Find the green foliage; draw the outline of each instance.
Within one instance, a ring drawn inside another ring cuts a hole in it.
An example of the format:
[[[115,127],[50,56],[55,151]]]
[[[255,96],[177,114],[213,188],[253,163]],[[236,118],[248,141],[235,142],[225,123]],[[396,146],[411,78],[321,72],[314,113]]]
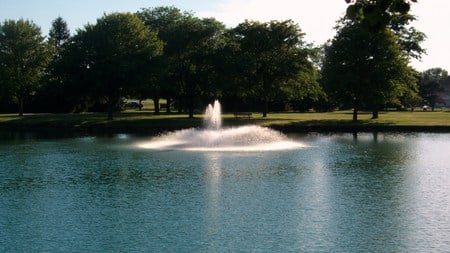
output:
[[[68,41],[70,37],[70,31],[66,22],[63,18],[59,16],[52,22],[51,28],[49,32],[49,40],[52,45],[56,48],[58,49],[62,47],[62,45]]]
[[[38,75],[22,82],[12,82],[15,59],[24,56],[0,58],[0,97],[25,97],[36,93],[39,98],[33,101],[46,111],[108,111],[111,119],[113,110],[120,109],[123,98],[152,99],[157,102],[160,98],[166,99],[168,112],[171,104],[177,105],[179,112],[187,112],[192,118],[196,109],[203,108],[206,103],[216,98],[223,99],[226,110],[261,110],[266,117],[270,108],[307,110],[320,103],[327,109],[338,100],[343,107],[367,108],[376,110],[385,105],[407,105],[411,107],[417,104],[417,73],[408,66],[409,58],[418,58],[425,51],[419,46],[425,35],[411,27],[410,22],[415,18],[408,13],[410,1],[403,0],[349,0],[348,16],[338,26],[338,33],[334,40],[323,49],[314,48],[303,41],[304,35],[299,26],[290,20],[265,22],[246,21],[233,28],[228,29],[220,22],[212,18],[197,18],[190,12],[183,12],[174,7],[160,7],[143,9],[135,14],[125,13],[112,13],[99,18],[95,24],[89,24],[79,30],[71,37],[65,21],[60,16],[53,21],[47,44],[41,35],[39,40],[45,49],[47,58],[35,59],[40,67],[39,71],[33,72],[31,64],[25,68]],[[46,68],[49,52],[53,55],[50,65]],[[323,81],[326,93],[318,83],[319,79]],[[30,87],[18,92],[19,86]],[[16,79],[25,78],[21,73]],[[6,56],[7,49],[0,52]]]
[[[409,14],[411,0],[377,0],[373,1],[363,0],[348,0],[349,5],[346,16],[337,27],[338,33],[326,50],[323,71],[323,78],[324,84],[331,97],[354,108],[353,120],[357,121],[357,111],[362,108],[372,108],[374,118],[378,118],[378,110],[388,104],[400,104],[402,100],[411,102],[417,100],[416,91],[416,80],[413,69],[408,66],[410,58],[419,58],[424,51],[420,46],[426,35],[409,26],[410,22],[416,18]]]
[[[450,78],[447,71],[441,68],[432,68],[423,72],[420,81],[420,93],[426,104],[431,105],[433,112],[437,103],[444,103],[445,91],[445,86],[450,86]]]
[[[158,31],[158,36],[164,41],[165,45],[164,53],[159,60],[161,68],[161,74],[155,81],[158,85],[150,92],[157,96],[164,96],[169,100],[172,98],[177,98],[180,112],[183,106],[187,108],[189,113],[189,117],[193,117],[195,105],[199,95],[211,93],[218,94],[210,84],[214,83],[217,76],[214,66],[215,53],[220,36],[223,34],[224,28],[223,24],[211,18],[200,19],[187,12],[183,13],[178,9],[173,7],[160,7],[151,9],[145,9],[138,13],[138,14],[150,30]]]
[[[396,35],[398,42],[402,49],[404,54],[408,57],[420,59],[425,50],[420,45],[426,37],[424,33],[420,32],[409,24],[417,18],[409,13],[411,4],[417,1],[415,0],[350,0],[346,2],[350,4],[347,9],[346,19],[350,20],[353,22],[360,23],[362,27],[372,33],[377,33],[382,31],[387,28],[394,32]]]
[[[323,67],[323,81],[328,94],[342,103],[351,105],[356,111],[364,107],[376,110],[383,106],[387,103],[392,102],[403,95],[406,90],[415,85],[415,80],[412,74],[412,69],[408,67],[408,61],[404,56],[393,32],[387,29],[381,32],[375,34],[365,29],[358,23],[353,23],[349,22],[339,30],[337,35],[329,46],[325,49],[325,61]]]
[[[51,53],[50,60],[41,82],[42,84],[40,88],[36,91],[36,95],[31,102],[35,111],[56,112],[69,112],[72,106],[66,98],[68,97],[65,89],[63,76],[65,71],[59,66],[62,61],[62,53],[65,48],[65,44],[70,40],[70,33],[66,21],[61,17],[57,17],[52,23],[47,42]]]
[[[247,90],[251,95],[259,98],[264,106],[262,111],[264,118],[267,114],[268,110],[268,103],[278,97],[283,96],[283,91],[294,91],[296,88],[309,83],[305,75],[315,73],[312,69],[312,64],[308,58],[310,51],[306,48],[303,38],[303,34],[297,24],[295,24],[290,20],[286,21],[274,21],[263,23],[252,21],[247,21],[238,25],[232,32],[235,40],[239,46],[240,50],[240,61],[244,79],[248,85]]]
[[[49,51],[47,45],[44,41],[40,28],[31,21],[21,19],[17,21],[11,20],[4,21],[0,26],[0,79],[1,91],[15,99],[19,106],[19,115],[23,116],[23,108],[24,100],[35,93],[38,87],[39,83],[49,59]]]
[[[108,107],[108,118],[112,120],[112,113],[119,105],[121,98],[129,94],[145,80],[146,69],[150,61],[155,57],[161,54],[163,45],[154,32],[150,32],[136,15],[128,13],[112,13],[97,20],[96,25],[87,25],[83,30],[79,30],[77,34],[73,37],[68,47],[65,58],[69,78],[74,78],[71,84],[77,84],[82,83],[88,94],[95,98],[104,98]]]
[[[348,19],[359,22],[366,28],[372,32],[377,32],[383,29],[390,24],[394,17],[407,16],[410,10],[410,6],[411,2],[416,2],[416,0],[346,0],[346,2],[350,4],[347,9],[346,16]]]
[[[174,7],[158,7],[154,8],[148,8],[140,10],[137,14],[149,30],[157,33],[159,39],[163,41],[164,45],[163,53],[155,60],[157,68],[153,73],[155,74],[153,80],[150,81],[141,86],[139,90],[136,90],[136,97],[143,99],[148,98],[158,99],[163,97],[170,102],[173,98],[178,97],[176,86],[177,81],[174,77],[175,70],[175,66],[177,62],[177,53],[182,50],[176,42],[177,32],[176,26],[184,19],[193,14],[187,13],[183,13],[178,9]],[[168,110],[170,111],[170,106],[167,106]]]

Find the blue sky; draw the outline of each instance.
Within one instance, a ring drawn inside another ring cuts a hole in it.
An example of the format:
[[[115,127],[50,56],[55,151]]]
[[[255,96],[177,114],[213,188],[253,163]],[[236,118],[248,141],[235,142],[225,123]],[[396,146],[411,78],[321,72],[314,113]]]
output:
[[[193,11],[198,17],[215,17],[231,28],[246,19],[264,21],[292,19],[299,24],[302,30],[306,33],[305,41],[318,45],[333,37],[335,33],[333,29],[336,20],[343,16],[346,6],[345,0],[206,0],[81,0],[0,0],[0,21],[7,19],[17,19],[22,18],[31,20],[42,28],[43,33],[47,34],[52,20],[59,16],[63,17],[67,22],[72,33],[87,23],[93,23],[105,13],[129,11],[134,12],[143,8],[162,6],[173,6],[186,11]],[[419,30],[426,33],[428,38],[423,45],[427,50],[428,54],[423,56],[422,62],[413,61],[412,65],[421,71],[434,67],[441,67],[450,71],[450,52],[448,48],[450,44],[450,16],[446,13],[450,8],[450,0],[419,0],[418,4],[413,4],[413,12],[419,19],[413,24]]]

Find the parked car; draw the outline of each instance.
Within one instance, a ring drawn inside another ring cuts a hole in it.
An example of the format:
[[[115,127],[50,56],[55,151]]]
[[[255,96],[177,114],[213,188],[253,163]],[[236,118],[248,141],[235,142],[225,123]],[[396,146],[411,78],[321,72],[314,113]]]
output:
[[[130,109],[140,109],[144,106],[143,105],[137,102],[136,102],[132,101],[134,102],[129,102],[125,104],[125,108]]]

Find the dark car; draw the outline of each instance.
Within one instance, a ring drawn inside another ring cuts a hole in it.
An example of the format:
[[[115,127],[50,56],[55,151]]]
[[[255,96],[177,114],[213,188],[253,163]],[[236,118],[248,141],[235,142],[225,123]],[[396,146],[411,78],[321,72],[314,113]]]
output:
[[[140,109],[144,106],[143,105],[137,102],[129,102],[125,104],[125,108],[130,109]]]

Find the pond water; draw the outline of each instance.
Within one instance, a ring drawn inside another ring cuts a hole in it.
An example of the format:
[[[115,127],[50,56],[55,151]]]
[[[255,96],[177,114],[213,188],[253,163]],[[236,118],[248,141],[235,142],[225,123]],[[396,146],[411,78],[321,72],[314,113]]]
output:
[[[219,151],[211,152],[197,151],[151,150],[139,147],[138,143],[151,138],[124,134],[108,136],[70,136],[51,138],[37,134],[2,134],[0,142],[0,252],[265,252],[450,252],[450,134],[373,134],[309,134],[290,137],[303,144],[301,148],[286,150],[253,152]]]

